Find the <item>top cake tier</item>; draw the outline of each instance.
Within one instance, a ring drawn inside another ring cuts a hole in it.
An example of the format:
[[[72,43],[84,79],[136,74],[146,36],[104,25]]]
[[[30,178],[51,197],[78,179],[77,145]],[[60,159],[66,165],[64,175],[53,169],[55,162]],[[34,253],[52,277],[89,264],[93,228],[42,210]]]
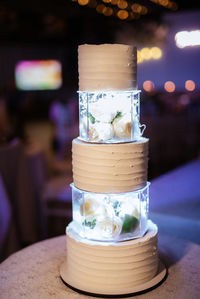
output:
[[[78,51],[78,60],[79,82],[79,91],[97,91],[102,90],[107,91],[120,90],[124,90],[137,89],[137,52],[136,47],[131,46],[127,45],[117,44],[111,44],[91,45],[85,44],[79,46]]]

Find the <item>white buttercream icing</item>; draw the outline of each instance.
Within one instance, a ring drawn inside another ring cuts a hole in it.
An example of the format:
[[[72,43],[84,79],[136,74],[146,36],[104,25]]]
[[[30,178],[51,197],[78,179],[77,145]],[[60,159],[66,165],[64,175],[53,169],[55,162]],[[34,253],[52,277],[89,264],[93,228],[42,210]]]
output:
[[[113,44],[91,45],[85,44],[79,46],[78,51],[78,59],[79,81],[79,90],[95,91],[98,90],[120,90],[137,89],[137,51],[135,47],[127,45],[117,44]]]
[[[68,279],[68,283],[75,288],[94,293],[109,294],[113,292],[123,292],[134,286],[137,286],[146,282],[153,278],[156,275],[158,266],[157,245],[157,226],[150,221],[148,221],[148,231],[142,238],[121,242],[101,242],[93,241],[81,238],[78,233],[76,233],[73,222],[68,226],[66,231],[67,235],[67,266],[66,271]]]
[[[115,193],[132,191],[140,188],[146,186],[147,177],[148,155],[148,139],[141,137],[140,141],[120,144],[95,144],[83,142],[78,139],[74,139],[72,145],[73,180],[76,187],[86,191],[104,193]]]

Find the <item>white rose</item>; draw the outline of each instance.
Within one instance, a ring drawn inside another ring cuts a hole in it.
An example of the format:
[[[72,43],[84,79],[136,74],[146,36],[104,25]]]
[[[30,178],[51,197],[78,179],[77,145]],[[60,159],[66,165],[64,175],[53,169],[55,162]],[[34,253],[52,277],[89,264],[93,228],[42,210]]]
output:
[[[97,103],[93,103],[89,104],[89,112],[95,119],[97,121],[110,123],[115,115],[115,111],[113,111],[113,109],[112,105],[110,105],[108,101],[102,100]]]
[[[96,124],[91,124],[89,128],[89,137],[91,141],[104,141],[108,140],[112,138],[114,134],[112,125],[108,123],[94,123]]]
[[[131,137],[131,132],[132,128],[131,117],[130,113],[126,114],[121,117],[118,117],[113,121],[112,126],[113,124],[114,136],[115,136],[121,139],[125,138],[126,139],[130,139]]]
[[[120,234],[122,229],[122,222],[120,218],[118,217],[106,217],[99,220],[98,220],[96,228],[101,238],[106,239],[113,239],[117,238]]]

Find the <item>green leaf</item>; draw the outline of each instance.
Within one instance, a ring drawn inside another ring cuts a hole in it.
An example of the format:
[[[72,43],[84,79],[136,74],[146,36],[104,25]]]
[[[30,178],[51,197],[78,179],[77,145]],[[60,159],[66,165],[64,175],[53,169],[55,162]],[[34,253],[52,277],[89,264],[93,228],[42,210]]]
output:
[[[118,111],[113,119],[112,118],[111,125],[113,123],[115,119],[122,117],[122,112],[120,112]]]
[[[96,123],[95,122],[95,118],[90,112],[89,116],[88,116],[92,124]]]
[[[85,219],[83,223],[84,225],[91,228],[92,230],[96,225],[96,219],[91,220],[93,221],[88,221]]]
[[[119,201],[115,201],[113,205],[113,208],[116,216],[119,216],[120,210],[121,205]]]
[[[126,214],[124,218],[122,229],[122,233],[127,233],[131,232],[135,229],[138,224],[138,219],[134,216]]]

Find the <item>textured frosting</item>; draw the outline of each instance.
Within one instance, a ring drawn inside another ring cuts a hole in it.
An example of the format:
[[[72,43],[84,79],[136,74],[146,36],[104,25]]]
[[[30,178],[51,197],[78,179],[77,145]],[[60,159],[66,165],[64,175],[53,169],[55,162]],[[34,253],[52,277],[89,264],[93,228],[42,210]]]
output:
[[[157,242],[157,226],[150,221],[148,221],[148,230],[144,237],[123,242],[112,243],[108,242],[96,242],[81,238],[78,233],[76,233],[72,222],[67,228],[67,265],[66,267],[68,283],[75,288],[94,293],[108,294],[125,292],[128,293],[130,288],[144,283],[152,279],[156,275],[158,267]]]
[[[86,191],[102,193],[115,193],[126,192],[136,190],[146,185],[147,177],[148,155],[148,139],[141,137],[140,141],[127,143],[113,144],[93,144],[84,142],[78,139],[74,139],[72,145],[72,155],[73,175],[74,185],[78,188]]]
[[[79,82],[79,90],[82,91],[114,90],[120,90],[137,89],[137,51],[135,47],[127,45],[117,44],[111,44],[91,45],[85,44],[78,47],[78,60]]]

